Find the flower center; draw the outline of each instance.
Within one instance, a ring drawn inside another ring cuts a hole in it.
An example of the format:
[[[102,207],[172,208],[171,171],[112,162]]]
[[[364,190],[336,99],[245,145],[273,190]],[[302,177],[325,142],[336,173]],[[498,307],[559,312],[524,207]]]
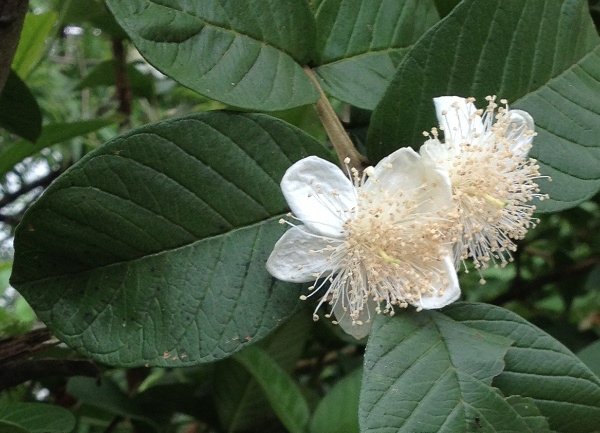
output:
[[[344,287],[351,300],[358,297],[364,303],[369,297],[379,304],[377,311],[393,315],[393,305],[404,307],[420,300],[421,296],[431,296],[436,289],[448,282],[441,281],[440,261],[447,252],[447,245],[444,241],[444,233],[448,232],[450,224],[435,213],[425,213],[418,211],[421,204],[407,197],[402,198],[402,192],[390,193],[378,190],[377,195],[361,190],[358,195],[358,204],[356,212],[344,225],[344,242],[337,254],[333,255],[341,271],[333,278],[332,287]],[[350,304],[350,315],[354,310]]]
[[[483,117],[484,130],[480,134],[472,133],[466,134],[463,138],[455,137],[458,149],[449,168],[449,172],[453,187],[453,192],[459,206],[460,223],[463,229],[463,235],[457,251],[457,260],[472,257],[476,268],[485,268],[490,260],[503,266],[513,259],[511,254],[516,248],[514,240],[522,239],[530,228],[534,227],[537,221],[532,216],[536,207],[528,202],[535,198],[543,199],[535,180],[540,178],[539,167],[535,160],[525,157],[531,144],[523,145],[517,152],[516,146],[534,133],[525,129],[522,125],[516,130],[511,122],[510,112],[504,106],[497,109],[493,99],[489,99],[490,103]]]

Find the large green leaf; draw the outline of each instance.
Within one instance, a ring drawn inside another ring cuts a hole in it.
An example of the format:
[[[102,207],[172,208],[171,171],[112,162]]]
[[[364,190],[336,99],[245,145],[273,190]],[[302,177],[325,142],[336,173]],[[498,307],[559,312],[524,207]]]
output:
[[[15,256],[11,283],[23,294],[41,318],[65,343],[89,356],[109,364],[178,366],[218,360],[265,336],[291,314],[297,304],[297,286],[273,280],[265,269],[265,261],[284,228],[277,223],[287,207],[279,188],[279,180],[291,163],[310,154],[327,155],[323,146],[301,131],[269,116],[213,112],[158,123],[121,136],[88,155],[57,180],[25,215],[15,235]]]
[[[504,366],[503,359],[512,341],[506,337],[496,335],[466,326],[436,311],[404,311],[392,318],[380,315],[375,319],[365,354],[365,366],[360,401],[359,418],[362,432],[453,432],[482,431],[507,432],[532,432],[522,418],[491,384],[492,378],[501,373]]]
[[[419,37],[437,21],[439,17],[433,0],[323,0],[316,11],[317,27],[317,51],[320,57],[316,72],[321,79],[324,89],[334,97],[362,108],[373,109],[382,97],[395,72],[396,67],[408,48],[414,44]]]
[[[300,66],[307,62],[313,49],[315,29],[314,18],[305,0],[268,0],[222,1],[212,0],[199,2],[194,0],[134,0],[130,1],[108,0],[107,4],[116,18],[145,58],[165,74],[205,96],[238,107],[271,111],[280,110],[315,102],[318,94]]]
[[[252,375],[260,385],[265,393],[274,411],[290,433],[305,433],[309,419],[309,407],[296,383],[268,354],[255,345],[235,355],[235,359],[241,363]]]
[[[407,53],[385,95],[373,115],[368,144],[369,157],[375,162],[402,145],[417,147],[425,141],[421,133],[436,124],[431,98],[443,95],[475,96],[482,104],[484,95],[495,94],[508,99],[514,106],[529,111],[535,119],[537,133],[531,155],[539,160],[542,173],[552,177],[553,182],[541,181],[542,190],[550,195],[550,199],[539,204],[540,211],[556,211],[573,206],[595,194],[600,188],[600,142],[596,139],[600,133],[600,56],[599,39],[588,12],[586,0],[507,0],[496,2],[484,0],[465,0],[433,28]]]
[[[35,141],[40,134],[42,121],[42,115],[38,104],[35,98],[25,83],[21,80],[17,74],[11,71],[5,84],[4,88],[0,93],[0,126],[17,135],[31,141]]]
[[[506,354],[504,371],[494,379],[493,385],[508,395],[517,395],[531,398],[542,414],[548,418],[550,426],[554,431],[568,433],[587,433],[596,432],[600,423],[600,380],[572,353],[555,339],[515,314],[502,308],[484,304],[455,304],[444,310],[445,314],[471,328],[501,336],[509,336],[515,342]]]
[[[22,430],[31,433],[67,433],[72,431],[75,426],[75,418],[69,411],[64,408],[47,404],[35,403],[11,403],[0,406],[0,424],[5,423],[10,423],[16,425],[15,429],[8,428],[0,431],[13,432],[19,432]]]
[[[20,141],[3,144],[0,148],[0,176],[4,176],[9,171],[18,163],[24,159],[35,154],[48,147],[85,134],[93,132],[116,122],[116,117],[109,117],[90,120],[86,120],[68,123],[56,123],[45,125],[42,129],[38,139],[33,143],[26,141]]]

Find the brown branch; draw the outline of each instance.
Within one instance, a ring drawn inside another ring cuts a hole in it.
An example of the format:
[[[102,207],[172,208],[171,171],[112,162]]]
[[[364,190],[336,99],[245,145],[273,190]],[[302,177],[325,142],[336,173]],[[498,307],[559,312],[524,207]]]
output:
[[[29,192],[37,188],[42,187],[46,187],[61,174],[64,170],[60,170],[52,171],[46,175],[30,183],[25,184],[18,190],[14,192],[10,193],[5,193],[0,200],[0,209],[10,204],[20,197]]]
[[[515,282],[508,291],[494,300],[494,304],[500,305],[515,299],[520,299],[529,294],[535,293],[548,284],[560,282],[584,275],[596,266],[600,265],[600,257],[590,257],[590,258],[539,277],[530,281],[520,279]]]
[[[51,376],[74,376],[78,375],[96,377],[100,375],[100,370],[93,362],[86,360],[40,359],[27,359],[37,354],[44,351],[58,343],[47,328],[32,330],[25,334],[8,338],[0,341],[0,390],[15,386],[26,381],[37,380]]]
[[[349,137],[342,124],[321,87],[316,75],[310,67],[305,67],[304,71],[319,93],[320,97],[316,104],[316,109],[321,122],[324,127],[333,147],[337,154],[341,165],[347,157],[350,159],[349,166],[361,171],[368,165],[366,157],[360,154]]]
[[[0,391],[31,380],[39,380],[48,377],[54,377],[58,376],[65,377],[78,376],[99,377],[100,373],[100,369],[93,362],[86,360],[43,359],[13,363],[3,366],[0,372]]]
[[[41,328],[29,332],[25,334],[11,337],[6,339],[0,340],[0,370],[4,369],[4,365],[19,359],[29,356],[47,348],[48,347],[48,343],[52,338],[50,331],[46,328]]]
[[[127,65],[125,47],[122,39],[116,38],[112,38],[112,48],[114,60],[115,72],[116,96],[119,102],[118,112],[124,115],[126,119],[126,123],[132,111],[132,95],[131,88],[127,71]]]

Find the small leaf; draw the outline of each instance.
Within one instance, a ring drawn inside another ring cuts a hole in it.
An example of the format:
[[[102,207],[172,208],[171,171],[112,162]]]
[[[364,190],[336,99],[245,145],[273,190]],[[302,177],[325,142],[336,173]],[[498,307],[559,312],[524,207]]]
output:
[[[395,317],[378,316],[375,320],[366,351],[359,416],[362,433],[434,431],[441,432],[477,431],[478,426],[485,426],[485,431],[510,432],[530,432],[526,424],[496,389],[490,386],[493,377],[499,374],[504,366],[503,359],[511,343],[510,339],[466,326],[435,311],[403,311]]]
[[[510,311],[492,305],[456,303],[443,310],[446,315],[468,327],[501,336],[508,336],[516,341],[506,354],[504,371],[494,379],[493,385],[499,388],[505,395],[517,395],[531,398],[544,416],[548,418],[550,427],[554,431],[568,433],[588,433],[595,432],[600,424],[600,380],[574,355],[565,347],[549,335]]]
[[[17,50],[12,62],[12,68],[19,77],[26,79],[45,54],[46,48],[46,41],[55,25],[58,18],[57,13],[50,11],[45,13],[39,14],[27,13],[21,33]]]
[[[530,155],[539,161],[542,174],[552,176],[552,183],[542,179],[538,184],[551,198],[539,203],[538,211],[551,212],[572,207],[597,193],[600,188],[600,142],[596,139],[600,134],[600,98],[596,97],[600,91],[600,41],[588,12],[587,0],[506,0],[495,2],[484,0],[464,0],[446,17],[426,33],[404,57],[393,80],[373,115],[368,140],[368,155],[374,163],[401,146],[418,147],[425,141],[421,132],[437,126],[432,98],[444,95],[475,96],[481,105],[484,97],[493,93],[509,100],[512,107],[526,110],[534,117],[537,135]]]
[[[104,410],[112,414],[130,418],[144,423],[146,427],[152,429],[152,431],[158,431],[158,426],[151,420],[145,416],[140,406],[121,391],[116,384],[106,377],[99,381],[95,378],[81,377],[74,377],[69,380],[67,388],[67,392],[81,403]]]
[[[9,75],[3,90],[0,93],[0,126],[17,135],[33,142],[38,138],[41,130],[42,116],[37,102],[27,86],[12,70]]]
[[[61,407],[47,404],[35,403],[8,403],[0,406],[0,431],[19,433],[23,431],[31,433],[67,433],[72,431],[75,426],[75,417],[67,410]],[[14,430],[9,430],[11,425],[16,426]],[[6,427],[6,431],[1,429]]]
[[[305,433],[309,418],[309,408],[300,390],[292,378],[267,354],[256,346],[251,346],[235,355],[235,359],[239,362],[253,375],[264,391],[273,409],[285,427],[292,433]]]
[[[433,0],[323,0],[316,11],[317,29],[317,50],[320,56],[316,71],[325,90],[336,98],[362,108],[373,109],[382,97],[393,76],[399,62],[409,47],[413,45],[420,36],[439,19]]]
[[[361,385],[362,373],[362,369],[359,368],[342,379],[337,383],[333,387],[323,398],[315,410],[310,425],[310,433],[359,433],[358,413],[359,407],[359,397]]]
[[[313,153],[327,158],[327,151],[311,137],[283,122],[264,115],[213,112],[166,121],[136,130],[114,140],[86,156],[53,183],[25,215],[15,234],[15,255],[11,282],[55,334],[69,346],[104,363],[125,366],[141,365],[182,366],[214,361],[228,356],[267,335],[292,314],[298,303],[298,286],[274,280],[266,271],[265,261],[285,228],[277,222],[288,210],[278,185],[284,172],[294,161]]]
[[[8,143],[0,147],[0,176],[4,176],[9,171],[18,163],[31,156],[52,145],[64,142],[69,139],[84,135],[101,129],[116,122],[116,118],[99,118],[101,119],[88,120],[66,123],[55,123],[46,125],[42,128],[41,133],[35,143],[23,141]]]
[[[108,0],[107,4],[116,18],[143,56],[157,69],[188,87],[207,97],[238,107],[269,111],[281,110],[316,102],[318,95],[301,66],[307,62],[313,48],[315,28],[314,19],[305,0],[284,1],[276,0],[250,0],[229,2],[184,0],[165,0],[158,2],[147,0],[134,0],[130,1]]]

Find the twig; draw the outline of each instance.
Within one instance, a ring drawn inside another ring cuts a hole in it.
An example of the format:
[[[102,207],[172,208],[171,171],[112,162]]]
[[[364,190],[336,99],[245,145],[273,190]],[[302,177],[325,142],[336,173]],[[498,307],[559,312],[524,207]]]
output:
[[[316,104],[317,113],[334,148],[341,163],[348,157],[350,160],[349,166],[361,171],[368,165],[366,157],[360,154],[349,137],[329,101],[326,95],[322,89],[316,76],[310,67],[306,67],[303,69],[319,93],[320,97]]]
[[[124,122],[127,122],[132,111],[132,97],[131,88],[127,72],[127,67],[124,43],[122,39],[116,38],[112,38],[112,48],[114,60],[115,72],[116,96],[119,102],[118,112],[124,115],[126,119]]]
[[[1,340],[0,341],[0,371],[5,364],[31,355],[47,348],[47,344],[52,338],[50,331],[46,328],[43,328],[34,330],[22,335],[15,336]]]
[[[590,257],[590,258],[559,270],[546,274],[530,281],[518,280],[517,284],[513,284],[508,291],[494,300],[494,304],[500,305],[515,299],[521,299],[527,294],[534,293],[542,288],[547,284],[561,282],[584,274],[588,272],[596,266],[600,265],[600,257]]]
[[[104,431],[104,433],[111,433],[115,431],[117,427],[124,419],[122,416],[115,416],[111,422]]]
[[[10,363],[1,367],[0,374],[0,390],[9,388],[31,380],[39,380],[48,377],[64,376],[63,377],[79,376],[98,377],[100,374],[100,369],[93,362],[86,360],[43,359]]]
[[[10,204],[20,197],[29,192],[39,187],[46,187],[65,170],[60,170],[52,171],[46,175],[30,183],[25,184],[18,190],[12,193],[5,193],[0,201],[0,209]]]

